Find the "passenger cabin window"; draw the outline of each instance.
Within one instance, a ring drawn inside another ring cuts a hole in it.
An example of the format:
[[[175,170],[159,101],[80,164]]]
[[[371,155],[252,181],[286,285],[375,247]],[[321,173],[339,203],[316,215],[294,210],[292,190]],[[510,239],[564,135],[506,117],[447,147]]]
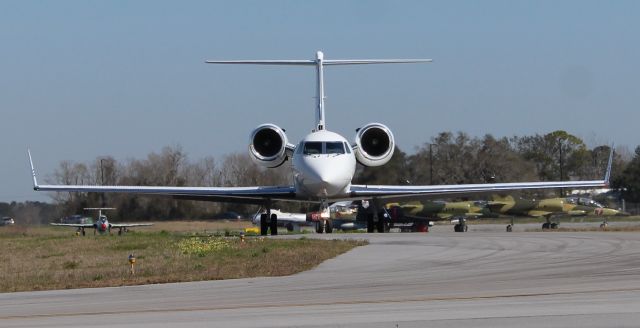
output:
[[[321,142],[306,142],[304,146],[304,155],[313,155],[320,154],[322,153],[323,143]]]
[[[342,142],[326,142],[326,153],[329,154],[344,154],[345,152],[344,146]]]

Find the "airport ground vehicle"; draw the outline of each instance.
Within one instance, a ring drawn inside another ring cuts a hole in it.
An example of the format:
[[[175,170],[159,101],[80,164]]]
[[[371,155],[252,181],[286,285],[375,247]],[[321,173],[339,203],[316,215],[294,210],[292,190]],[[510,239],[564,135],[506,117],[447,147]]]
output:
[[[14,225],[15,223],[14,219],[10,217],[3,217],[0,221],[0,226],[3,226]]]

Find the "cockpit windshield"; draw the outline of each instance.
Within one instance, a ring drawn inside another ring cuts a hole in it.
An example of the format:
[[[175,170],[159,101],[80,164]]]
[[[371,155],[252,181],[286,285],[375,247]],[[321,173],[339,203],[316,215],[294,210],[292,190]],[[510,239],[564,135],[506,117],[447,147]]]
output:
[[[586,206],[593,207],[598,207],[602,208],[604,206],[591,198],[581,197],[570,197],[566,199],[569,203]]]
[[[321,142],[306,142],[304,145],[304,155],[311,155],[322,154],[323,143]]]
[[[303,147],[303,151],[304,155],[330,154],[345,154],[345,147],[343,142],[317,142],[305,142]]]
[[[343,154],[345,153],[344,144],[341,142],[326,142],[326,153],[329,154]]]

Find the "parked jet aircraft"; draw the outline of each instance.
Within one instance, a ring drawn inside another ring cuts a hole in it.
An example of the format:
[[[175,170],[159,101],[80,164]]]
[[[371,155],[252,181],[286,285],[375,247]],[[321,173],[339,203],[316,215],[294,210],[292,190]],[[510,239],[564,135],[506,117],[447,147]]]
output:
[[[454,226],[454,232],[466,232],[468,228],[466,224],[466,219],[479,217],[485,214],[486,209],[483,204],[472,201],[446,202],[444,201],[423,201],[415,201],[404,203],[390,203],[385,206],[390,217],[390,224],[406,222],[412,223],[415,229],[427,227],[430,221],[439,221],[456,219],[459,221]]]
[[[325,102],[323,76],[325,66],[397,63],[428,63],[431,59],[335,60],[324,59],[323,53],[318,51],[314,60],[252,60],[228,61],[212,60],[206,62],[213,64],[245,64],[310,66],[316,69],[316,91],[315,126],[297,145],[289,143],[284,129],[272,123],[262,124],[251,132],[248,149],[254,162],[269,168],[277,167],[291,160],[294,185],[281,186],[215,187],[133,186],[42,185],[38,184],[30,153],[30,159],[34,189],[40,191],[97,192],[108,192],[131,193],[168,196],[178,199],[239,202],[264,205],[268,212],[261,216],[261,234],[266,235],[270,226],[272,234],[277,234],[277,214],[270,212],[273,201],[299,201],[319,203],[324,221],[329,219],[328,205],[332,202],[344,200],[373,199],[373,207],[380,207],[382,199],[417,196],[440,198],[444,195],[452,195],[522,189],[604,187],[609,183],[609,169],[603,180],[546,182],[526,182],[483,184],[410,186],[402,185],[362,185],[352,184],[357,162],[367,166],[380,166],[388,162],[393,154],[395,143],[391,129],[380,123],[369,123],[356,130],[355,142],[351,144],[342,136],[327,129],[325,118]]]
[[[586,215],[603,216],[604,220],[601,227],[606,227],[607,223],[607,217],[618,215],[622,215],[620,211],[614,209],[606,208],[591,199],[582,197],[552,198],[537,200],[532,200],[515,197],[510,195],[506,196],[493,195],[492,200],[487,203],[487,207],[492,213],[516,216],[543,217],[546,221],[542,226],[542,229],[556,229],[558,226],[558,222],[551,222],[553,217],[558,218],[564,216],[582,216]],[[509,233],[514,223],[513,216],[511,222],[506,229]]]
[[[51,225],[58,226],[62,226],[75,227],[79,233],[81,233],[84,237],[86,228],[94,228],[94,236],[97,232],[101,234],[107,233],[111,233],[111,229],[114,228],[118,229],[118,235],[120,235],[124,232],[127,232],[129,227],[150,226],[154,224],[148,223],[124,223],[116,224],[108,222],[107,216],[102,214],[102,211],[107,210],[113,210],[116,208],[84,208],[84,210],[98,210],[98,215],[97,220],[93,223],[80,223],[76,224],[56,223],[51,223]]]

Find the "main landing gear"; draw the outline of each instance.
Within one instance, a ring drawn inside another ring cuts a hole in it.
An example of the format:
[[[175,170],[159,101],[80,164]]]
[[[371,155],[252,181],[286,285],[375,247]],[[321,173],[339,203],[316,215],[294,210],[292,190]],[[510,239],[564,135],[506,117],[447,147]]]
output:
[[[558,227],[558,223],[556,222],[551,222],[551,218],[548,216],[546,217],[546,221],[547,222],[543,223],[542,228],[544,230],[553,229],[557,229]]]
[[[468,226],[466,223],[466,219],[464,218],[459,218],[459,223],[454,225],[454,232],[467,232],[468,230]]]
[[[260,221],[260,231],[263,236],[267,235],[270,228],[271,235],[278,235],[277,216],[276,214],[270,214],[269,216],[270,210],[271,209],[267,209],[267,213],[265,213],[261,214]]]
[[[265,237],[268,233],[269,228],[272,235],[278,235],[277,214],[271,214],[271,201],[267,200],[266,204],[265,202],[266,213],[261,214],[260,219],[260,234]]]
[[[511,217],[511,221],[509,225],[506,226],[506,232],[512,232],[514,223],[514,219],[515,218]]]
[[[606,217],[605,217],[603,222],[600,226],[600,229],[605,230],[608,228],[608,221]]]

